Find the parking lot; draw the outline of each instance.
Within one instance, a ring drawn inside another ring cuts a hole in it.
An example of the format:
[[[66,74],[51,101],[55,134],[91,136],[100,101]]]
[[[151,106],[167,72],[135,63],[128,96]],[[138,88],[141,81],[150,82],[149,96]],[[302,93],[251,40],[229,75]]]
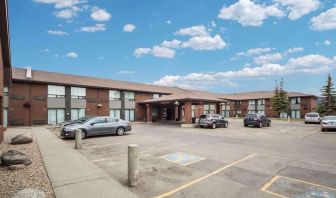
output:
[[[83,139],[83,147],[79,152],[123,185],[127,186],[127,144],[139,144],[141,184],[137,187],[129,189],[139,197],[336,197],[336,132],[320,133],[320,125],[306,124],[298,122],[273,121],[271,127],[257,128],[251,127],[247,128],[243,127],[242,120],[229,119],[229,128],[206,129],[190,128],[181,128],[177,125],[157,123],[149,124],[133,124],[132,132],[123,136],[103,136]],[[74,140],[63,140],[69,144],[74,145]]]

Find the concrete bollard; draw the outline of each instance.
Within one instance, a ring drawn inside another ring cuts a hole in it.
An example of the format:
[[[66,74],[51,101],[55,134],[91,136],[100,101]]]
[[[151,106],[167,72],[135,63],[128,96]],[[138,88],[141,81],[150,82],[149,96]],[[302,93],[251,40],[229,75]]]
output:
[[[138,145],[134,144],[130,144],[129,146],[128,144],[128,183],[130,187],[134,187],[138,185],[139,183],[139,172],[138,168],[139,160],[138,149]]]
[[[289,115],[288,117],[288,122],[292,121],[291,120],[291,117]]]
[[[81,129],[77,129],[75,132],[75,149],[81,149],[82,138],[81,135],[82,137],[81,130]]]

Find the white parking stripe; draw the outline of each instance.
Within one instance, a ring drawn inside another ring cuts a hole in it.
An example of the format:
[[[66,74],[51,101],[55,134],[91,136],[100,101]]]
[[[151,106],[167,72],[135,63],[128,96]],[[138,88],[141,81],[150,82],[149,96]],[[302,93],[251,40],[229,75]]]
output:
[[[299,137],[299,139],[303,139],[303,138],[308,136],[311,135],[312,135],[320,131],[320,129],[319,129],[315,131],[314,132],[303,135]]]
[[[130,142],[121,142],[119,143],[110,144],[98,145],[94,146],[82,147],[82,149],[87,149],[94,148],[105,147],[110,146],[123,144],[128,143]]]

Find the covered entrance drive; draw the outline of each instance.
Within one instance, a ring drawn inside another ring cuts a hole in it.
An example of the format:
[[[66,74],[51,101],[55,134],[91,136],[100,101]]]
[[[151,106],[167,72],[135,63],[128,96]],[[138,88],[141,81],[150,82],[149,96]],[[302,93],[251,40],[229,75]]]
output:
[[[221,106],[225,101],[221,99],[199,94],[192,93],[190,92],[189,96],[185,96],[185,91],[183,95],[175,94],[164,96],[154,99],[146,100],[139,103],[146,106],[146,122],[171,121],[175,122],[179,122],[183,124],[193,124],[197,123],[198,119],[202,114],[207,113],[217,113],[221,114]]]

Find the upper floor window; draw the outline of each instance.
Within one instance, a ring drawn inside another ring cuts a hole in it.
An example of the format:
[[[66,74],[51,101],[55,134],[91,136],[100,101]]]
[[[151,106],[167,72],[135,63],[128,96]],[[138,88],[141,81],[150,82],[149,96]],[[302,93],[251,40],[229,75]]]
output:
[[[265,99],[258,99],[258,105],[265,105]]]
[[[4,87],[4,96],[8,96],[9,95],[9,91],[8,87]]]
[[[110,90],[109,93],[109,100],[112,100],[117,101],[121,100],[120,93],[120,91],[112,90]]]
[[[294,97],[296,98],[291,98],[290,100],[291,104],[300,104],[300,102],[301,102],[299,97]]]
[[[159,98],[161,96],[158,94],[153,94],[152,97],[154,99]]]
[[[59,98],[65,98],[65,87],[63,86],[48,85],[48,97]]]
[[[84,99],[86,98],[86,90],[85,88],[75,87],[71,87],[71,98]]]
[[[241,105],[241,101],[235,101],[236,106],[237,105]]]
[[[128,101],[135,101],[135,99],[134,92],[125,92],[125,100]]]
[[[255,100],[249,100],[249,106],[255,106]]]

